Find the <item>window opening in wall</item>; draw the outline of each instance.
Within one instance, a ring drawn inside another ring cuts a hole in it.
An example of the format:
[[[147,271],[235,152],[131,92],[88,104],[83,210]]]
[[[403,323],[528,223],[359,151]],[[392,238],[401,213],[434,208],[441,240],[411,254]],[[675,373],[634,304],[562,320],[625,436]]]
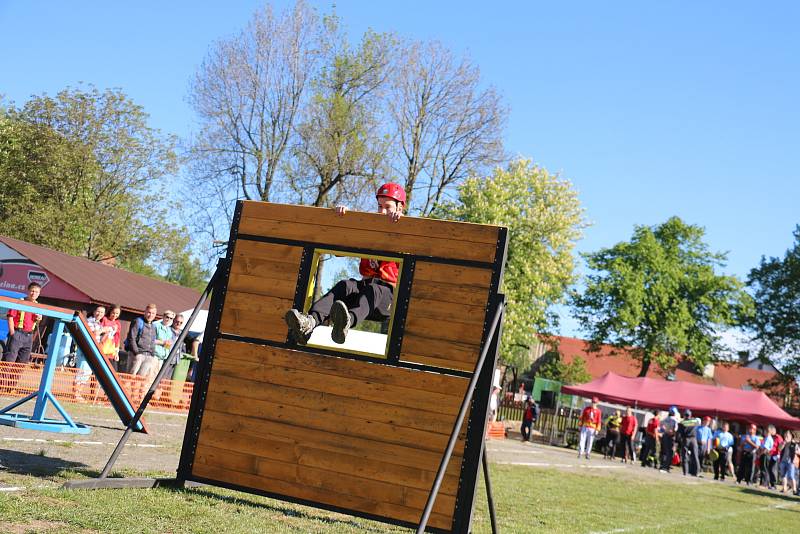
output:
[[[396,306],[402,263],[402,258],[370,255],[359,255],[348,252],[324,249],[315,249],[312,261],[311,275],[307,289],[303,312],[321,320],[321,324],[315,327],[306,345],[336,351],[376,357],[387,357]],[[335,328],[336,314],[341,318],[342,306],[337,301],[343,302],[347,309],[349,327],[343,343],[337,342],[337,332]]]

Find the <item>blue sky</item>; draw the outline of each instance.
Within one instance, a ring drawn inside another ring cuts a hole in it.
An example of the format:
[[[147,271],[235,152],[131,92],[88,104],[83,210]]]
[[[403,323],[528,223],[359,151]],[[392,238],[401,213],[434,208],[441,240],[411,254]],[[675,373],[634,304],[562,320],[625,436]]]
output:
[[[370,28],[411,38],[439,40],[456,52],[467,54],[480,66],[485,81],[497,87],[511,109],[505,144],[511,153],[528,157],[573,181],[592,224],[578,250],[591,251],[629,238],[635,224],[657,224],[674,215],[705,227],[711,248],[730,252],[727,272],[744,278],[762,255],[781,255],[792,244],[792,230],[800,221],[800,31],[800,2],[508,2],[378,2],[338,0],[335,9],[354,36]],[[0,93],[21,105],[31,94],[52,93],[80,82],[121,89],[150,113],[152,126],[183,136],[191,129],[193,117],[185,99],[189,80],[212,42],[242,28],[260,1],[199,2],[33,2],[0,0]],[[565,320],[564,333],[575,334],[573,321]],[[310,2],[328,12],[331,2]]]

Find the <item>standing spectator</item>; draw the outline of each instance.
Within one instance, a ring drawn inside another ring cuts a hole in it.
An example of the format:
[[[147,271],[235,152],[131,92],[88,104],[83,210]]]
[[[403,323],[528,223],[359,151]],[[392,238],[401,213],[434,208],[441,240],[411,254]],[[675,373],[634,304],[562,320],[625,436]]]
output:
[[[787,482],[791,481],[791,485],[792,493],[797,493],[797,469],[796,464],[797,458],[800,452],[791,432],[787,430],[782,441],[779,452],[779,473],[782,483],[781,493],[787,492]]]
[[[756,455],[762,440],[757,433],[757,428],[755,424],[751,424],[748,433],[742,437],[740,441],[741,453],[741,460],[738,466],[737,475],[737,484],[744,480],[748,486],[755,481],[756,473],[755,474]]]
[[[633,438],[636,434],[638,426],[638,422],[632,411],[632,410],[629,406],[626,410],[626,415],[622,417],[620,428],[621,443],[623,448],[623,457],[622,462],[626,463],[629,457],[631,462],[635,462],[635,454],[633,446]]]
[[[690,409],[684,410],[684,417],[679,426],[678,432],[681,454],[681,464],[684,477],[688,473],[694,476],[702,477],[698,449],[697,430],[701,425],[701,420],[696,417],[692,417],[692,413]]]
[[[494,386],[491,393],[490,402],[490,422],[494,423],[497,420],[499,404],[499,397],[500,387]]]
[[[622,420],[620,411],[615,409],[615,412],[606,419],[606,440],[604,458],[609,458],[614,459],[616,454],[616,448],[620,439],[620,428]]]
[[[674,444],[679,422],[678,419],[679,412],[677,406],[672,406],[669,411],[669,415],[661,423],[659,430],[661,437],[661,443],[660,470],[666,472],[671,470],[674,451]]]
[[[175,318],[175,313],[171,310],[165,310],[162,319],[154,322],[155,332],[154,351],[155,360],[149,371],[146,375],[146,384],[152,384],[168,356],[174,340],[174,336],[172,328],[172,323]],[[155,391],[153,398],[154,401],[158,401],[161,396],[161,390],[160,388]]]
[[[705,470],[705,463],[709,453],[710,453],[712,446],[712,442],[713,432],[710,426],[711,420],[710,416],[704,416],[702,420],[702,425],[696,430],[698,449],[700,470],[701,472]]]
[[[578,455],[579,459],[584,453],[586,460],[590,459],[590,455],[592,448],[595,435],[598,433],[602,425],[601,421],[602,413],[597,405],[599,401],[597,397],[593,397],[591,405],[583,409],[579,422],[580,430],[579,450]]]
[[[769,455],[769,465],[768,469],[769,483],[771,489],[775,489],[777,485],[779,477],[778,469],[780,450],[783,443],[783,439],[779,433],[778,433],[773,425],[769,425],[769,431],[771,432],[773,439],[773,445]]]
[[[729,431],[729,422],[724,422],[721,428],[716,431],[712,440],[712,444],[717,455],[713,465],[714,473],[714,479],[724,481],[726,473],[728,460],[731,454],[734,441],[733,435]]]
[[[82,401],[84,392],[86,394],[86,386],[90,379],[91,375],[91,369],[84,353],[79,348],[76,352],[75,365],[76,370],[75,379],[75,391],[74,395],[76,400]],[[97,304],[91,316],[87,318],[87,326],[98,348],[100,348],[103,341],[108,335],[110,331],[108,328],[103,326],[102,321],[106,312],[105,306]],[[91,389],[94,390],[95,385],[91,383]],[[94,391],[91,396],[94,401]]]
[[[155,304],[148,304],[145,309],[144,315],[131,323],[127,338],[127,345],[129,352],[133,355],[130,359],[128,373],[135,375],[148,375],[152,366],[156,365],[155,352],[156,329],[153,323],[157,313],[157,308]]]
[[[2,360],[8,362],[29,363],[31,354],[33,333],[35,328],[42,318],[41,314],[26,312],[12,309],[7,312],[8,334],[7,347]],[[27,295],[21,300],[36,303],[42,287],[34,281],[27,285]]]
[[[101,345],[101,351],[106,358],[111,364],[115,371],[120,371],[119,360],[119,356],[121,341],[121,325],[119,319],[121,311],[120,305],[115,305],[110,306],[107,314],[101,321],[102,326],[107,329],[107,335]]]
[[[528,398],[526,402],[526,406],[523,417],[522,425],[521,427],[522,441],[530,441],[532,427],[536,417],[535,410],[535,404],[532,398]]]
[[[765,428],[764,436],[757,450],[757,454],[759,462],[760,480],[761,485],[770,489],[775,489],[770,484],[770,477],[769,473],[770,461],[770,456],[773,446],[774,440],[775,428],[772,424]]]
[[[5,351],[1,359],[5,362],[26,364],[30,362],[34,330],[43,317],[39,314],[10,309],[7,313],[8,335]],[[22,373],[22,366],[10,366],[13,368],[8,372],[8,378],[2,382],[3,389],[9,392],[16,386]],[[27,295],[22,300],[36,303],[42,287],[36,282],[30,282],[27,287]]]
[[[657,409],[652,411],[653,415],[646,425],[644,433],[644,440],[642,448],[640,452],[640,458],[642,467],[648,467],[651,463],[654,468],[658,468],[660,456],[658,452],[658,445],[660,441],[659,428],[660,430],[660,422]]]

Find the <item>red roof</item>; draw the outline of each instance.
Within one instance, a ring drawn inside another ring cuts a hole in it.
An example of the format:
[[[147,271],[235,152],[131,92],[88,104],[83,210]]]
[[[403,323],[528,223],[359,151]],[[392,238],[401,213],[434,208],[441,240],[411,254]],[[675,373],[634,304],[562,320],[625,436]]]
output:
[[[151,302],[157,304],[159,311],[168,308],[179,311],[194,308],[201,294],[195,290],[145,276],[84,258],[77,257],[0,235],[0,242],[4,243],[76,289],[88,296],[93,303],[118,304],[129,311],[140,312]]]
[[[623,350],[609,345],[601,345],[599,352],[589,352],[587,341],[575,338],[557,336],[559,352],[566,363],[571,363],[576,356],[583,358],[586,362],[586,369],[594,380],[610,372],[627,377],[637,377],[641,368],[641,363],[633,358]],[[715,365],[713,378],[708,378],[681,368],[675,370],[675,380],[701,384],[717,385],[739,389],[750,389],[755,385],[761,384],[768,380],[775,378],[775,372],[744,367],[736,363],[720,363]],[[648,370],[646,377],[651,378],[665,378],[666,373],[653,363]]]

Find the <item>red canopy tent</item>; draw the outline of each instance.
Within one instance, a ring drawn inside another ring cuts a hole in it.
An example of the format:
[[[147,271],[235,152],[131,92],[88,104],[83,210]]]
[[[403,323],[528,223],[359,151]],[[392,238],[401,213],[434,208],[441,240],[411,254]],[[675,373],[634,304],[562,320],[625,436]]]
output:
[[[605,401],[647,408],[666,409],[674,404],[682,410],[688,408],[696,415],[709,415],[725,419],[751,422],[761,425],[771,423],[778,427],[796,429],[800,428],[800,419],[790,416],[762,392],[741,390],[732,388],[677,381],[670,381],[647,378],[629,378],[609,372],[599,378],[586,384],[562,387],[561,393],[586,397],[596,396]]]

